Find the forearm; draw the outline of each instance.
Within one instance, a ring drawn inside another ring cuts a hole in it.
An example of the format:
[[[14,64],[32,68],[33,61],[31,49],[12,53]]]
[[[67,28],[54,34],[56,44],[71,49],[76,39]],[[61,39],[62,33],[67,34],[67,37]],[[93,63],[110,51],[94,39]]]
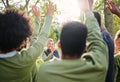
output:
[[[41,44],[45,45],[46,41],[47,41],[50,29],[49,27],[51,26],[52,18],[51,16],[47,16],[45,19],[45,21],[43,25],[43,28],[42,28],[38,38],[38,40],[41,40]]]
[[[40,27],[40,19],[39,18],[35,18],[34,26],[33,33],[31,40],[31,46],[32,44],[37,38],[39,33]]]
[[[91,40],[93,38],[98,40],[102,38],[101,35],[101,31],[97,22],[96,18],[95,18],[93,13],[92,12],[89,12],[85,13],[85,15],[86,19],[85,17],[86,21],[84,22],[86,23],[88,30],[88,36],[87,41]],[[93,37],[91,37],[92,34]]]
[[[88,34],[87,41],[88,45],[87,48],[87,52],[84,56],[84,57],[89,59],[90,57],[90,60],[94,61],[95,63],[96,61],[96,65],[99,66],[100,65],[106,68],[107,70],[108,65],[107,67],[108,63],[108,51],[106,43],[103,41],[100,30],[99,26],[96,19],[95,18],[92,12],[89,12],[85,14],[86,20],[86,24],[88,28]]]
[[[44,47],[45,44],[48,38],[49,31],[50,25],[51,27],[52,17],[48,16],[46,18],[43,26],[40,33],[39,34],[36,40],[34,40],[32,44],[28,50],[27,54],[28,52],[28,55],[30,55],[32,59],[36,59],[40,54],[42,54]]]
[[[35,20],[35,29],[34,34],[37,34],[38,36],[40,29],[40,20],[41,19],[37,18]]]

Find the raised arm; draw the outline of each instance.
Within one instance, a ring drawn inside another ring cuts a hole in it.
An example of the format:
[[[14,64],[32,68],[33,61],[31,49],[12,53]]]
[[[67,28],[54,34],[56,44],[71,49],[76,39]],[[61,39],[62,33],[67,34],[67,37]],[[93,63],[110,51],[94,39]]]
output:
[[[47,6],[47,11],[46,15],[47,15],[45,19],[45,21],[42,28],[40,33],[38,34],[37,39],[33,41],[31,46],[30,47],[27,51],[26,54],[29,55],[30,58],[28,59],[32,61],[32,60],[35,61],[36,59],[43,51],[44,46],[48,38],[49,30],[49,29],[51,25],[52,20],[52,16],[54,12],[54,8],[52,3],[50,1],[49,4]]]
[[[88,0],[82,0],[84,1],[83,4],[87,6],[85,6],[81,7],[81,10],[85,12],[85,15],[86,21],[85,21],[88,28],[88,34],[87,41],[88,45],[87,48],[87,53],[84,54],[83,57],[84,58],[86,59],[86,62],[91,62],[91,65],[97,69],[101,69],[98,67],[102,67],[101,71],[102,70],[103,70],[107,72],[108,62],[108,51],[107,46],[103,40],[101,34],[99,26],[95,17],[94,16],[94,15],[89,7],[88,2]]]
[[[31,43],[32,41],[33,43],[34,39],[36,39],[36,38],[39,33],[40,29],[40,14],[41,16],[39,8],[35,5],[33,5],[32,8],[33,15],[35,16],[35,20],[33,21],[35,21],[33,34],[32,39]]]

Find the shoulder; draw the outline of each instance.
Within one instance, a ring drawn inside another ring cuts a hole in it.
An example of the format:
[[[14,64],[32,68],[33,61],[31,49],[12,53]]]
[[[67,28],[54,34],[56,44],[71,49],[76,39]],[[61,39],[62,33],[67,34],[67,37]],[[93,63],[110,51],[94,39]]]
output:
[[[60,61],[56,60],[54,61],[48,61],[44,63],[41,65],[40,70],[44,70],[49,69],[52,67],[55,67],[53,66],[58,64],[56,63]]]

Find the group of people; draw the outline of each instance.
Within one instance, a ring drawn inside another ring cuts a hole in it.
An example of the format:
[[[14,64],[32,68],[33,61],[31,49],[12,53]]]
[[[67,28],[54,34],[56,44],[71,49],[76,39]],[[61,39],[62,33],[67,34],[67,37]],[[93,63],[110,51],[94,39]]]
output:
[[[0,82],[120,82],[120,57],[119,53],[120,45],[120,31],[117,32],[114,41],[108,32],[105,27],[101,22],[101,18],[99,13],[95,12],[93,12],[92,5],[93,4],[93,0],[82,0],[80,4],[80,9],[84,12],[85,18],[85,23],[82,23],[78,21],[70,21],[66,23],[62,26],[62,30],[60,34],[60,39],[58,43],[58,45],[61,50],[61,55],[54,47],[54,42],[53,40],[48,38],[49,31],[52,21],[52,16],[54,13],[54,8],[53,4],[49,0],[49,4],[47,6],[46,15],[44,23],[42,28],[40,31],[40,12],[38,7],[34,6],[32,7],[33,13],[35,16],[35,23],[34,28],[31,27],[33,27],[31,23],[30,18],[25,12],[19,10],[11,9],[7,9],[6,11],[0,12],[0,67]],[[106,5],[109,10],[114,14],[115,14],[119,17],[120,17],[120,13],[119,9],[114,2],[110,1],[107,1]],[[44,50],[45,45],[48,40],[48,42],[47,46],[48,46],[47,50]],[[51,60],[53,61],[48,61]]]

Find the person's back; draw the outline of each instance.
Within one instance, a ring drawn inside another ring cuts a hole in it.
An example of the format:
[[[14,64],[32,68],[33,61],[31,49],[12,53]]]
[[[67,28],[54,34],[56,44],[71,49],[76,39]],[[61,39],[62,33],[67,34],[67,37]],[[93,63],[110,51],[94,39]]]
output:
[[[25,19],[25,14],[21,14],[23,13],[22,11],[20,15],[20,12],[17,10],[12,10],[10,9],[3,13],[1,13],[0,18],[0,39],[1,37],[0,42],[0,73],[1,71],[0,76],[1,77],[0,80],[2,82],[10,82],[14,81],[16,82],[16,78],[19,77],[20,77],[21,81],[24,81],[25,80],[29,82],[31,82],[27,80],[29,79],[26,80],[26,77],[27,78],[29,74],[28,73],[32,73],[30,72],[32,69],[32,65],[30,68],[28,71],[29,71],[27,74],[25,73],[23,73],[27,71],[24,71],[29,68],[27,66],[26,68],[27,69],[22,69],[26,67],[24,65],[28,66],[27,65],[27,61],[25,62],[23,58],[27,58],[25,57],[22,58],[21,52],[20,54],[18,53],[16,53],[27,45],[25,44],[27,40],[27,38],[29,38],[30,37],[32,33],[31,26],[30,27],[29,22],[26,17]],[[27,53],[24,53],[25,55],[22,56],[26,56],[26,54]],[[25,76],[25,75],[27,76],[25,77],[23,79],[23,76]],[[20,67],[21,69],[20,71],[19,69]],[[20,82],[19,80],[18,82]]]
[[[62,59],[51,62],[47,62],[41,65],[38,77],[37,82],[74,82],[105,82],[106,74],[107,74],[108,62],[108,53],[107,46],[103,40],[101,36],[100,29],[94,16],[92,13],[93,12],[88,12],[89,11],[91,11],[88,9],[86,16],[86,23],[87,27],[86,29],[86,26],[83,24],[82,23],[73,21],[68,23],[64,25],[61,33],[60,40],[61,47],[62,53]],[[85,53],[84,53],[86,41],[86,37],[87,39],[88,44],[87,48],[87,52]],[[86,2],[83,4],[87,4],[88,7],[87,0],[83,0]],[[89,29],[88,30],[88,34],[87,36],[87,28]]]
[[[51,15],[47,16],[45,22],[41,31],[37,36],[32,37],[32,41],[33,41],[28,48],[26,48],[29,41],[31,37],[32,33],[31,26],[28,19],[27,20],[26,16],[28,17],[24,12],[17,10],[10,9],[10,10],[5,11],[4,13],[0,13],[0,49],[0,82],[33,82],[33,77],[34,71],[33,66],[34,68],[36,60],[38,57],[40,52],[41,53],[42,53],[44,46],[48,38],[49,28],[50,27],[52,18]],[[47,10],[50,15],[53,11],[54,10],[50,10],[50,8]],[[38,28],[35,30],[39,30],[39,27],[35,27]],[[37,41],[36,38],[33,37],[37,37]],[[24,49],[25,48],[27,49]]]

